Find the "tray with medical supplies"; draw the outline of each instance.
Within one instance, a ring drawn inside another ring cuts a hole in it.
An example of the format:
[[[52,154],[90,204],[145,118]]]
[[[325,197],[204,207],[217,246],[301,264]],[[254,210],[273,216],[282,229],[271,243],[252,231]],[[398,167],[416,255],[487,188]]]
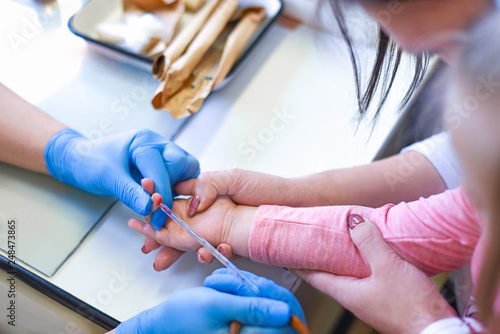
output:
[[[234,76],[251,51],[282,10],[282,0],[90,0],[85,6],[70,18],[68,25],[70,30],[87,41],[89,46],[97,52],[113,59],[150,72],[159,80],[159,87],[152,100],[153,107],[167,110],[176,118],[186,117],[198,110],[210,92],[221,87]]]

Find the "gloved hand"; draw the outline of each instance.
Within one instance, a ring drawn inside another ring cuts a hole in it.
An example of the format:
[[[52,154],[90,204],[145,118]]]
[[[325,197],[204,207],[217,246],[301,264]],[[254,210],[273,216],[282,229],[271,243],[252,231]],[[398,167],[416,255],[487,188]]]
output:
[[[179,291],[170,296],[166,301],[155,307],[145,311],[119,325],[116,329],[116,334],[145,333],[149,334],[174,333],[228,333],[229,323],[234,320],[244,324],[242,333],[254,332],[259,333],[294,333],[295,331],[288,325],[292,312],[304,319],[302,311],[299,304],[291,292],[270,280],[248,273],[244,273],[252,279],[269,298],[249,297],[254,294],[243,286],[243,282],[228,270],[222,269],[216,271],[204,281],[207,287],[199,287]]]
[[[291,291],[277,284],[273,281],[264,277],[258,276],[250,272],[242,271],[243,274],[257,285],[264,297],[283,301],[287,303],[291,311],[290,317],[293,313],[302,320],[305,325],[306,322],[304,314],[300,304]],[[222,292],[243,296],[254,297],[255,293],[246,286],[243,281],[239,278],[230,270],[226,268],[221,268],[216,270],[204,280],[204,285]]]
[[[156,191],[162,195],[164,203],[170,207],[172,206],[172,190],[174,185],[181,181],[197,177],[199,173],[199,163],[195,158],[172,142],[150,130],[133,130],[90,141],[79,133],[71,129],[63,129],[52,136],[45,148],[44,153],[47,168],[50,174],[62,182],[69,184],[93,194],[104,196],[115,196],[136,212],[142,215],[151,214],[152,206],[151,196],[140,186],[140,180],[146,177],[152,179],[156,186]],[[157,210],[151,217],[152,224],[157,230],[162,226],[167,216],[161,210]]]

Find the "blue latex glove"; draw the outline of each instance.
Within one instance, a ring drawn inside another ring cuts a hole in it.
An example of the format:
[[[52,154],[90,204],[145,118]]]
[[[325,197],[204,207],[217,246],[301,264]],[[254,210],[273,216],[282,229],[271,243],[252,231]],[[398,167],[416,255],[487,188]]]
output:
[[[136,212],[142,215],[150,214],[152,210],[152,203],[151,196],[141,188],[140,182],[142,178],[149,178],[153,180],[155,185],[155,191],[161,194],[166,205],[172,207],[172,188],[176,183],[192,178],[196,178],[199,174],[199,163],[195,158],[175,144],[156,133],[149,130],[135,130],[108,136],[91,141],[72,129],[63,129],[52,136],[45,148],[44,153],[47,168],[51,175],[62,182],[69,184],[93,194],[104,196],[115,196]],[[152,224],[157,230],[162,226],[167,217],[161,210],[157,210],[151,217]]]
[[[291,312],[300,318],[305,324],[306,322],[304,314],[299,302],[291,292],[291,291],[277,284],[273,281],[264,277],[261,277],[246,271],[242,271],[244,275],[254,282],[259,288],[264,297],[284,301],[289,305]],[[222,268],[216,270],[204,280],[204,285],[222,292],[243,296],[255,296],[255,293],[246,286],[243,281],[239,278],[230,270],[226,268]]]
[[[116,330],[116,334],[125,334],[140,333],[144,334],[183,333],[228,333],[229,323],[235,320],[245,325],[241,333],[295,333],[295,330],[288,325],[292,312],[304,319],[302,311],[299,304],[291,292],[270,280],[247,273],[245,274],[255,281],[264,294],[274,295],[273,299],[246,296],[253,293],[245,288],[241,280],[229,271],[217,270],[205,280],[206,287],[199,287],[178,291],[161,304],[151,309],[145,311],[119,325]],[[220,288],[228,293],[215,290]]]

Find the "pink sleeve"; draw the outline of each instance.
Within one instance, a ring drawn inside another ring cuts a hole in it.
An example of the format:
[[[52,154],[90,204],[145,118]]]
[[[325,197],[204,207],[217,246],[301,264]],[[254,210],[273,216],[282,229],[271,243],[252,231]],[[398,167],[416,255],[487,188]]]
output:
[[[260,206],[257,212],[250,232],[249,251],[251,259],[258,262],[290,268],[320,270],[342,275],[365,277],[370,275],[370,269],[355,247],[351,240],[347,224],[347,217],[353,213],[366,217],[377,225],[385,239],[400,256],[430,275],[452,270],[468,265],[481,233],[476,214],[465,197],[460,187],[429,198],[407,203],[403,202],[397,205],[387,205],[376,209],[356,206],[339,206],[304,208],[295,208],[275,206]]]

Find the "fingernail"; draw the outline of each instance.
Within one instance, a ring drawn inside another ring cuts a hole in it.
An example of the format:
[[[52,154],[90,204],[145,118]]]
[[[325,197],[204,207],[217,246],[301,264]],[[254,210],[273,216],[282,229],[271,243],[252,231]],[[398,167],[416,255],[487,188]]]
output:
[[[196,194],[192,200],[191,199],[190,205],[188,211],[188,216],[191,217],[195,214],[198,207],[200,203],[200,197],[197,195]]]
[[[155,271],[159,272],[161,271],[157,269],[155,263],[153,263],[153,267]]]
[[[358,225],[364,222],[365,221],[364,218],[359,215],[355,214],[351,215],[349,215],[347,219],[348,221],[349,228],[352,230],[353,229]]]
[[[141,250],[144,254],[148,254],[150,251],[146,248],[145,244],[141,249]]]
[[[227,257],[227,256],[222,246],[218,246],[217,249],[223,256]]]
[[[200,253],[199,255],[198,253],[197,257],[199,262],[205,264],[208,262],[204,259],[203,258]]]

